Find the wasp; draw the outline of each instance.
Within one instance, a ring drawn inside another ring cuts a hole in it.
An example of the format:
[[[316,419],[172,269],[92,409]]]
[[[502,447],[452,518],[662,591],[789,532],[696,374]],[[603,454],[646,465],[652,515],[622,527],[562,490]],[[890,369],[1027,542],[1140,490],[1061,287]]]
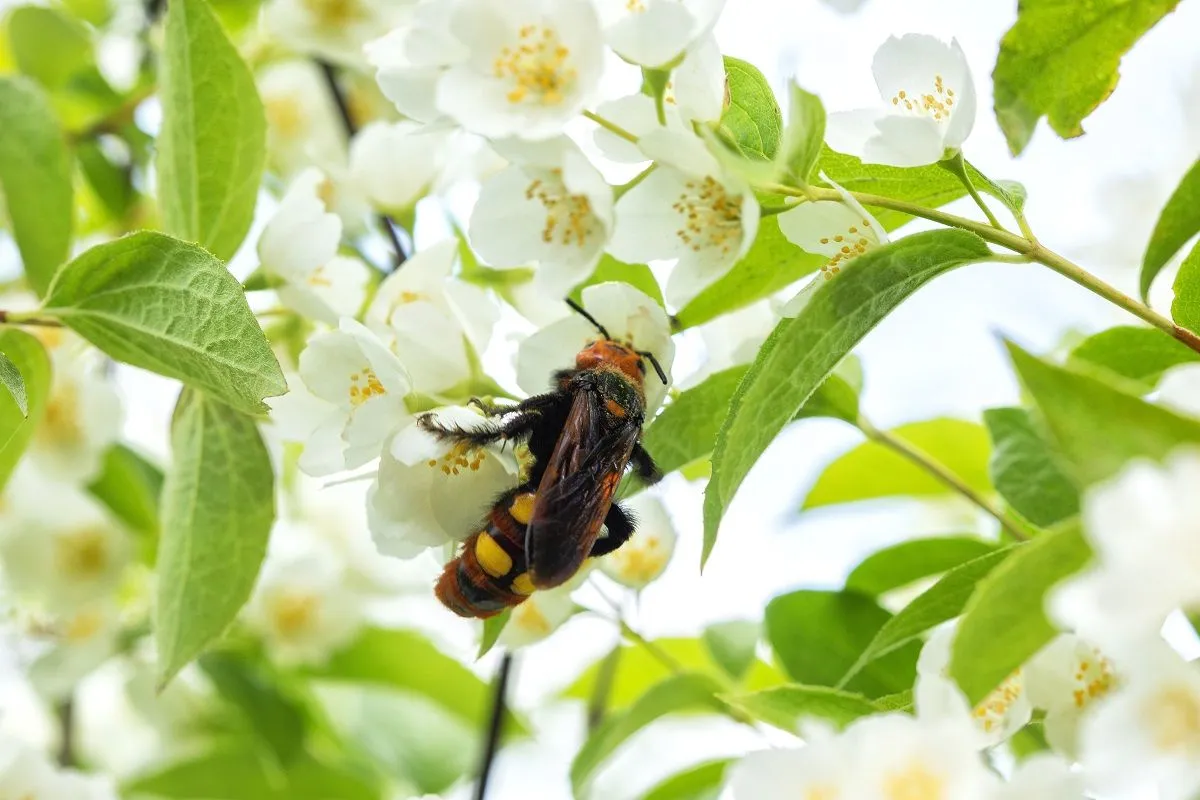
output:
[[[471,401],[496,423],[478,430],[442,426],[429,414],[420,419],[421,428],[436,436],[474,449],[499,442],[525,442],[529,452],[528,475],[521,485],[497,497],[481,529],[465,540],[461,552],[446,565],[434,591],[443,604],[460,616],[486,618],[524,601],[533,591],[558,586],[573,577],[587,558],[608,554],[627,542],[636,527],[631,514],[612,499],[629,464],[646,485],[661,480],[661,473],[640,441],[646,412],[644,387],[647,360],[665,385],[668,379],[654,355],[614,340],[605,327],[580,306],[568,299],[568,305],[595,326],[601,337],[577,353],[575,367],[554,373],[553,390],[512,405],[495,405],[478,400]]]

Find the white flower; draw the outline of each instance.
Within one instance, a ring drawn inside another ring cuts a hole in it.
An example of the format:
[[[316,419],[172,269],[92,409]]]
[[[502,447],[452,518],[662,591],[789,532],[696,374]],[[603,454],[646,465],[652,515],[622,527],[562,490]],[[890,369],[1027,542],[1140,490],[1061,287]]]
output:
[[[269,65],[258,74],[257,83],[268,124],[268,149],[273,165],[284,175],[294,174],[297,170],[309,165],[337,162],[345,157],[346,144],[337,109],[317,66],[309,60],[290,60]]]
[[[362,49],[364,44],[406,20],[411,13],[412,0],[269,0],[263,11],[263,23],[268,31],[285,44],[300,53],[316,55],[346,64],[357,65],[363,62]]]
[[[636,526],[633,536],[617,550],[598,559],[598,569],[611,579],[629,588],[642,589],[660,576],[665,570],[675,550],[677,535],[671,519],[661,501],[652,495],[642,493],[622,504],[630,514]]]
[[[1177,450],[1162,465],[1142,460],[1129,463],[1116,477],[1089,490],[1084,498],[1082,516],[1086,535],[1095,556],[1092,567],[1062,583],[1049,597],[1049,612],[1059,622],[1123,661],[1130,643],[1139,642],[1147,632],[1157,632],[1170,611],[1200,605],[1200,584],[1195,580],[1200,571],[1200,473],[1200,453],[1193,450]]]
[[[613,192],[601,174],[568,138],[560,137],[538,144],[537,148],[521,148],[530,155],[484,182],[469,222],[470,240],[480,256],[494,266],[505,267],[538,262],[536,278],[548,294],[564,295],[590,275],[603,252],[613,225]]]
[[[887,244],[889,240],[885,229],[859,202],[841,187],[822,175],[842,196],[842,201],[825,201],[805,202],[779,216],[778,220],[781,231],[790,242],[811,253],[827,256],[830,260],[820,268],[824,278],[829,279],[851,260],[882,244]]]
[[[334,552],[327,548],[314,547],[310,552],[284,555],[273,553],[267,558],[254,593],[243,614],[247,626],[261,635],[272,658],[283,665],[324,663],[334,652],[352,639],[364,623],[363,598],[349,581],[344,565]]]
[[[1164,373],[1158,388],[1158,402],[1184,414],[1200,417],[1200,364],[1186,363],[1172,368]]]
[[[119,612],[113,599],[91,603],[70,615],[41,627],[37,634],[52,637],[52,646],[29,665],[28,676],[31,683],[41,696],[51,700],[59,700],[69,696],[84,678],[117,652],[120,629]]]
[[[1200,788],[1200,677],[1193,666],[1185,662],[1160,642],[1142,648],[1137,659],[1128,664],[1127,682],[1097,705],[1083,720],[1080,760],[1086,773],[1096,786],[1115,793],[1130,789],[1156,790],[1158,800],[1190,800]]]
[[[608,249],[617,258],[635,264],[657,259],[678,259],[665,289],[669,303],[681,307],[730,270],[754,242],[759,219],[759,205],[751,189],[740,177],[724,173],[717,160],[697,137],[660,129],[643,136],[639,143],[646,153],[659,162],[656,170],[620,198],[616,207],[616,228]]]
[[[949,674],[950,655],[955,631],[953,626],[943,626],[935,631],[923,646],[917,664],[918,674],[915,689],[915,698],[918,711],[923,718],[946,719],[964,718],[969,714],[980,734],[977,743],[979,747],[991,746],[1005,740],[1029,722],[1033,710],[1026,692],[1023,672],[1019,669],[1007,678],[973,709],[969,709],[966,698]]]
[[[1109,659],[1097,648],[1076,636],[1065,634],[1059,636],[1030,660],[1025,669],[1027,690],[1030,702],[1036,707],[1045,710],[1044,729],[1046,740],[1056,751],[1072,757],[1078,754],[1078,732],[1081,719],[1086,711],[1118,687],[1118,678]]]
[[[604,53],[594,9],[588,0],[457,0],[449,25],[454,37],[468,49],[470,58],[450,65],[438,79],[435,100],[438,110],[470,131],[491,138],[518,136],[530,139],[543,139],[561,134],[564,125],[578,116],[594,100],[602,73]]]
[[[733,367],[753,363],[762,344],[779,322],[775,301],[761,301],[721,316],[696,328],[704,346],[705,358],[700,368],[678,384],[682,390],[694,387],[712,375]]]
[[[318,333],[309,340],[299,359],[299,380],[289,381],[290,393],[268,402],[285,439],[304,442],[304,451],[299,460],[300,469],[310,475],[318,476],[361,466],[379,456],[388,437],[412,419],[403,400],[411,390],[411,382],[403,364],[372,332],[352,319],[344,318],[337,331]]]
[[[1009,780],[988,796],[990,800],[1085,800],[1083,775],[1071,771],[1069,763],[1051,754],[1038,753],[1020,762]]]
[[[850,797],[845,790],[855,767],[854,754],[847,749],[843,738],[828,735],[809,738],[805,747],[797,749],[777,749],[754,752],[747,755],[730,770],[729,779],[733,800],[839,800]]]
[[[368,524],[378,551],[385,555],[409,559],[429,549],[463,539],[481,529],[487,512],[499,494],[516,484],[517,465],[511,453],[503,451],[497,446],[476,450],[438,440],[414,423],[401,430],[391,441],[380,463],[379,472],[367,495]],[[438,422],[448,426],[456,425],[468,430],[488,424],[480,415],[463,407],[447,407],[434,412]]]
[[[628,61],[644,67],[666,67],[680,57],[694,42],[711,33],[725,5],[725,0],[601,0],[597,4],[600,12],[606,40],[615,52]]]
[[[411,19],[380,39],[367,43],[364,48],[367,61],[377,69],[376,78],[381,90],[403,115],[419,122],[431,122],[442,116],[436,105],[437,84],[450,65],[467,60],[471,56],[468,48],[456,38],[449,27],[456,3],[445,0],[424,0],[415,7]]]
[[[132,544],[129,537],[90,496],[66,484],[52,483],[29,469],[21,469],[12,477],[5,496],[6,514],[0,526],[0,564],[14,593],[50,613],[72,613],[109,596],[115,591],[132,554]]]
[[[513,609],[509,620],[499,636],[498,643],[508,649],[524,647],[546,639],[575,613],[578,608],[570,595],[581,583],[588,570],[584,568],[566,584],[547,590],[539,590]]]
[[[388,276],[379,287],[366,313],[366,324],[379,335],[385,337],[408,369],[414,389],[425,392],[436,392],[448,389],[472,377],[468,347],[481,354],[486,349],[492,330],[499,316],[499,310],[483,289],[453,278],[451,274],[457,255],[457,242],[445,240],[415,254],[405,262],[404,267]]]
[[[669,379],[675,350],[666,313],[653,299],[626,283],[610,282],[586,287],[582,293],[582,306],[617,340],[630,345],[635,349],[653,354]],[[555,371],[574,368],[576,355],[589,343],[599,338],[599,334],[593,325],[578,314],[571,314],[540,330],[521,343],[517,356],[517,380],[520,387],[531,395],[550,391]],[[646,418],[650,420],[661,404],[668,390],[648,364],[644,385],[646,400]]]
[[[450,132],[411,122],[386,123],[374,122],[364,127],[355,137],[350,148],[350,171],[355,183],[361,186],[373,204],[384,211],[401,211],[412,207],[429,189],[443,170],[449,151]]]
[[[329,181],[318,169],[312,168],[303,171],[293,180],[274,215],[265,227],[258,243],[258,254],[263,270],[284,280],[284,284],[276,289],[281,302],[305,316],[335,325],[340,317],[356,315],[365,300],[370,271],[360,260],[336,255],[344,226],[338,216],[327,211],[321,193]]]
[[[956,40],[949,45],[934,37],[920,34],[908,34],[900,38],[890,37],[876,52],[872,68],[884,104],[882,108],[833,113],[828,116],[826,140],[833,149],[859,156],[866,162],[906,167],[935,163],[959,151],[975,122],[975,90],[966,58]]]
[[[979,754],[977,737],[961,720],[916,718],[904,714],[891,713],[861,718],[847,729],[845,746],[859,758],[845,794],[847,798],[936,798],[940,800],[984,797],[998,781],[985,766]]]
[[[70,770],[60,770],[43,754],[24,743],[7,736],[0,736],[0,797],[18,800],[37,800],[42,797],[48,800],[117,800],[116,790],[111,780],[102,776],[89,776]]]

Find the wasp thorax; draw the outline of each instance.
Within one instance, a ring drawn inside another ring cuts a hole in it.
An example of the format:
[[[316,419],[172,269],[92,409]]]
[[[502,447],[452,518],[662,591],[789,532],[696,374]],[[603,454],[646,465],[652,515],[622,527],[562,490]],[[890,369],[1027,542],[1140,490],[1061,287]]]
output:
[[[739,246],[742,234],[742,214],[740,197],[729,193],[721,183],[710,175],[700,179],[689,180],[685,184],[685,188],[672,207],[683,219],[683,227],[676,230],[676,235],[695,252],[718,248],[722,254],[727,254]]]
[[[493,73],[496,78],[506,79],[511,87],[505,96],[509,102],[515,104],[531,101],[543,105],[556,105],[562,102],[565,93],[575,81],[578,72],[570,65],[570,49],[563,45],[555,29],[534,25],[526,25],[520,29],[517,45],[503,47],[493,63]]]

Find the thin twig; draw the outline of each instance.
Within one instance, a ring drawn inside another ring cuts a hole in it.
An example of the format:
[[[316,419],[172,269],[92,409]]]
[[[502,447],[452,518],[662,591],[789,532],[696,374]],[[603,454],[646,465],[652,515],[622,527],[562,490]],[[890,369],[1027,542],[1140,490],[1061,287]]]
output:
[[[590,732],[595,730],[603,720],[606,712],[622,650],[621,644],[619,641],[600,664],[587,708],[586,718],[587,730]]]
[[[60,738],[57,759],[58,764],[64,768],[69,768],[77,765],[74,747],[75,731],[74,699],[69,696],[55,705],[55,715],[58,722]]]
[[[499,748],[499,741],[506,712],[506,704],[507,690],[513,659],[511,652],[505,652],[499,665],[493,687],[493,701],[489,726],[474,796],[474,800],[485,800],[492,767]]]
[[[338,80],[335,67],[325,60],[318,60],[318,65],[326,83],[338,112],[348,139],[353,137],[358,130],[347,99]],[[378,224],[390,242],[394,255],[392,271],[398,268],[406,261],[408,256],[397,230],[397,225],[389,214],[377,214]]]
[[[0,310],[0,325],[6,324],[45,327],[64,327],[60,321],[52,319],[45,319],[29,316],[25,316],[24,312],[11,312],[4,310]]]

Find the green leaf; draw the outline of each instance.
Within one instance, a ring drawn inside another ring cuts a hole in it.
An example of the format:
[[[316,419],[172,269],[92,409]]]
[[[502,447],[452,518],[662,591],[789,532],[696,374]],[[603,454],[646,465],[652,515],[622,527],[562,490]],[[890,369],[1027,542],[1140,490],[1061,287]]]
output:
[[[764,450],[838,364],[861,339],[893,309],[928,281],[958,266],[987,258],[990,251],[983,239],[957,229],[916,234],[862,255],[834,279],[815,286],[795,318],[782,320],[760,350],[755,363],[739,385],[714,446],[713,471],[705,496],[703,564],[714,546],[721,517],[747,473]]]
[[[137,198],[137,193],[133,183],[133,169],[129,165],[115,163],[97,140],[88,140],[76,145],[75,152],[79,165],[88,184],[113,220],[122,221],[126,220]]]
[[[44,294],[55,272],[68,258],[73,218],[73,194],[70,162],[61,130],[45,97],[37,86],[24,78],[0,78],[0,182],[13,235],[21,255],[25,273],[32,288],[40,295]]]
[[[621,261],[606,253],[601,258],[591,276],[571,292],[570,296],[577,302],[581,302],[582,290],[588,286],[611,281],[627,283],[653,299],[660,305],[664,304],[660,286],[648,266],[643,264],[631,264]]]
[[[0,351],[0,380],[19,409],[23,418],[28,418],[28,400],[26,387],[23,378],[19,369],[4,353]]]
[[[51,366],[47,353],[39,340],[28,333],[11,328],[0,330],[0,351],[23,378],[25,402],[21,405],[11,393],[0,393],[0,491],[4,488],[42,418],[49,393],[51,374]]]
[[[705,629],[702,638],[713,660],[732,678],[739,680],[744,676],[756,660],[756,647],[760,636],[761,626],[758,622],[742,620],[713,623]]]
[[[907,713],[911,713],[914,709],[914,703],[913,690],[909,689],[904,691],[878,698],[873,701],[875,705],[884,711],[899,711]]]
[[[644,445],[664,473],[670,473],[707,456],[712,450],[713,443],[737,386],[749,368],[745,366],[736,366],[711,375],[696,386],[682,392],[663,410],[645,430]]]
[[[715,800],[720,794],[727,768],[732,763],[732,759],[720,759],[699,764],[662,781],[641,797],[641,800]]]
[[[800,186],[810,182],[821,153],[826,129],[826,113],[819,97],[806,91],[793,81],[789,85],[789,103],[787,125],[783,135],[784,146],[780,152],[788,176]]]
[[[90,493],[107,507],[131,530],[150,538],[156,547],[160,529],[159,518],[159,506],[164,477],[161,469],[125,445],[119,444],[111,447],[106,451],[100,473],[87,488]]]
[[[123,787],[122,796],[151,796],[181,800],[306,800],[380,800],[381,789],[374,780],[367,779],[347,769],[326,764],[308,755],[292,764],[283,773],[251,747],[222,749],[169,765],[156,772],[135,778]]]
[[[477,661],[492,649],[511,618],[512,608],[507,608],[502,612],[483,621],[482,632],[479,649],[476,656]]]
[[[1200,242],[1197,243],[1182,263],[1173,286],[1174,296],[1171,308],[1172,316],[1175,322],[1193,331],[1200,330]],[[1200,188],[1198,188],[1196,202],[1200,208]]]
[[[607,758],[628,739],[648,725],[666,715],[675,713],[704,711],[721,714],[726,708],[716,696],[721,684],[704,675],[683,673],[670,678],[651,688],[623,713],[611,715],[592,733],[577,754],[571,766],[570,776],[574,797],[585,798],[592,778]]]
[[[1200,443],[1200,422],[1144,401],[1135,395],[1095,377],[1073,369],[1055,366],[1030,355],[1012,343],[1007,343],[1009,354],[1019,378],[1037,405],[1042,419],[1060,453],[1069,461],[1073,476],[1085,486],[1103,480],[1117,473],[1128,460],[1139,457],[1160,459],[1183,443]]]
[[[1004,35],[993,76],[995,113],[1014,156],[1023,152],[1040,118],[1046,116],[1051,128],[1063,139],[1082,135],[1081,121],[1109,96],[1117,84],[1119,61],[1135,42],[1178,4],[1178,0],[1096,0],[1083,4],[1070,0],[1021,0],[1016,24]]]
[[[801,590],[774,598],[768,605],[765,614],[767,635],[777,657],[790,677],[800,683],[832,687],[837,685],[892,616],[871,598],[852,592]],[[915,679],[919,646],[914,643],[902,647],[865,667],[844,688],[873,698],[911,688]]]
[[[198,659],[198,664],[221,698],[237,710],[246,725],[274,755],[280,762],[286,764],[301,754],[308,722],[303,706],[285,694],[277,676],[272,675],[246,655],[230,652],[209,652]]]
[[[1040,527],[1046,527],[1077,514],[1080,506],[1078,489],[1063,469],[1058,457],[1036,428],[1027,411],[1021,408],[996,408],[985,410],[984,419],[993,442],[993,449],[990,467],[992,479],[1004,500],[1027,520]]]
[[[14,8],[8,18],[8,30],[14,59],[20,71],[50,89],[61,88],[78,73],[94,64],[93,48],[87,27],[70,16],[53,9],[29,5]]]
[[[882,710],[869,699],[861,695],[825,686],[789,684],[754,693],[734,696],[725,695],[721,698],[732,706],[755,718],[793,734],[797,732],[799,724],[806,719],[814,717],[831,722],[841,727],[861,717],[878,713]]]
[[[1140,277],[1140,288],[1143,301],[1147,298],[1153,280],[1170,259],[1200,230],[1200,160],[1196,161],[1176,188],[1161,212],[1144,254]]]
[[[936,496],[954,494],[952,489],[917,465],[880,443],[868,440],[832,462],[820,476],[801,505],[806,509],[876,498],[904,496]],[[952,419],[937,419],[900,426],[892,433],[942,463],[972,488],[986,495],[992,490],[988,474],[989,441],[986,431],[975,423]]]
[[[141,232],[91,248],[61,269],[50,289],[45,312],[58,318],[113,358],[170,377],[207,392],[241,410],[256,414],[266,409],[261,399],[282,394],[288,389],[278,363],[238,283],[221,262],[202,249],[156,232]]]
[[[828,417],[855,424],[859,415],[859,400],[858,391],[844,378],[835,372],[824,381],[802,406],[796,418]]]
[[[933,575],[939,574],[996,550],[997,545],[972,536],[922,538],[901,542],[873,553],[856,566],[846,579],[846,589],[871,596],[876,596]]]
[[[986,554],[951,569],[932,586],[916,598],[883,625],[873,639],[843,678],[843,682],[847,683],[870,663],[917,639],[928,630],[959,615],[970,598],[978,583],[1008,557],[1011,547]]]
[[[937,208],[966,195],[966,188],[952,173],[936,165],[908,168],[863,163],[859,158],[837,152],[825,146],[822,150],[818,168],[830,179],[849,191],[883,195],[893,199],[902,200],[931,208]],[[912,219],[911,215],[888,209],[872,209],[874,216],[888,230],[893,230]]]
[[[1128,326],[1119,326],[1096,333],[1079,343],[1068,356],[1068,365],[1080,366],[1079,361],[1099,366],[1138,385],[1146,393],[1155,388],[1165,371],[1180,364],[1200,361],[1200,354],[1156,328]]]
[[[724,59],[728,101],[720,119],[720,129],[738,148],[745,156],[764,161],[771,161],[775,156],[780,144],[783,126],[781,111],[768,82],[760,70],[747,62],[726,55]]]
[[[1043,533],[1028,543],[1015,546],[1007,559],[980,582],[959,623],[953,644],[950,671],[974,707],[1002,681],[1057,634],[1043,611],[1045,594],[1057,583],[1081,569],[1090,558],[1091,554],[1077,520]]]
[[[721,278],[703,291],[680,310],[675,319],[680,329],[690,328],[712,320],[724,314],[752,304],[789,286],[806,276],[815,272],[827,261],[826,257],[806,253],[787,240],[780,230],[777,217],[772,216],[761,219],[756,238],[748,252]]]
[[[224,260],[236,253],[252,222],[266,155],[266,120],[253,77],[204,0],[172,0],[168,6],[163,57],[160,67],[160,91],[163,119],[156,162],[159,200],[166,230],[182,239],[198,243]]]
[[[273,474],[271,460],[253,419],[194,390],[185,389],[177,404],[171,426],[172,461],[162,492],[162,534],[157,565],[158,588],[154,631],[159,657],[159,685],[164,685],[183,667],[226,629],[249,598],[263,560],[275,513]]]

